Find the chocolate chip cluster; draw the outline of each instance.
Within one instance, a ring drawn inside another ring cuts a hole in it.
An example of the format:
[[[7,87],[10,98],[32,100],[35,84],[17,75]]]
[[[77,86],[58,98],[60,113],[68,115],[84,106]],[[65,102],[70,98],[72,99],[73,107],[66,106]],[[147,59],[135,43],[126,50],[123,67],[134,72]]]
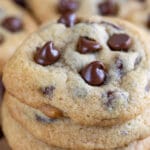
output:
[[[86,82],[90,85],[95,86],[99,86],[104,84],[107,79],[108,70],[103,62],[99,61],[94,61],[84,67],[79,71],[79,73],[85,82]],[[59,49],[55,47],[55,44],[51,41],[50,41],[46,43],[41,47],[38,47],[36,52],[34,56],[34,59],[36,63],[42,65],[42,66],[46,66],[51,65],[57,62],[61,57],[61,53]],[[107,42],[107,44],[111,51],[116,51],[128,52],[132,44],[132,39],[128,34],[124,33],[113,33],[109,38]],[[77,43],[76,47],[76,51],[82,55],[84,55],[98,52],[99,51],[104,51],[104,50],[101,44],[97,41],[88,37],[82,36],[80,36]],[[116,58],[116,64],[117,68],[121,75],[121,73],[123,69],[123,64],[122,60]]]

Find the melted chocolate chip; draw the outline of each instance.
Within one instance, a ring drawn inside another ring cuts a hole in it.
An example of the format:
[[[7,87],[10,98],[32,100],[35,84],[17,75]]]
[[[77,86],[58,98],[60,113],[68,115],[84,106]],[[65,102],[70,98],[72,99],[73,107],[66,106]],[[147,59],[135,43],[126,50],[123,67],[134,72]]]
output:
[[[37,121],[45,123],[53,123],[53,122],[57,120],[55,119],[54,119],[46,117],[41,116],[37,114],[36,113],[35,117]]]
[[[0,35],[0,43],[1,45],[4,41],[4,37],[1,33]]]
[[[108,0],[106,1],[105,1],[99,4],[98,6],[100,14],[106,16],[112,16],[117,15],[118,11],[118,7],[117,3],[116,3],[112,0]]]
[[[126,34],[114,34],[109,38],[108,42],[108,46],[109,46],[111,50],[116,51],[123,51],[127,52],[129,49],[132,43],[132,41],[130,37]]]
[[[78,51],[79,52],[83,54],[94,52],[100,50],[101,50],[102,47],[101,46],[99,43],[99,42],[96,41],[87,37],[80,37],[78,41],[77,49]]]
[[[150,30],[150,13],[147,19],[147,26]]]
[[[20,19],[16,17],[9,17],[5,18],[2,22],[2,25],[3,27],[11,32],[18,32],[22,30],[23,28],[23,24],[21,20],[22,19]]]
[[[22,7],[26,8],[26,5],[25,0],[13,0],[13,1]]]
[[[107,92],[107,96],[108,102],[107,100],[106,106],[109,107],[112,105],[112,102],[115,98],[114,92],[113,91],[109,91]]]
[[[43,47],[39,48],[38,47],[34,57],[35,62],[41,65],[45,66],[50,65],[56,62],[60,57],[60,52],[56,49],[55,48],[53,42],[49,41],[51,42],[47,42]]]
[[[67,26],[65,27],[70,27],[74,26],[77,22],[76,14],[72,13],[64,13],[66,14],[62,15],[58,21],[58,23],[62,23],[63,24]]]
[[[78,8],[79,5],[77,1],[73,0],[60,0],[60,2],[58,6],[58,8],[59,12],[63,14],[67,12],[75,12]]]
[[[0,100],[2,100],[4,95],[5,90],[2,80],[2,76],[0,76]]]
[[[80,73],[82,77],[89,85],[98,86],[102,85],[104,82],[106,78],[106,71],[105,67],[103,63],[99,61],[94,61],[96,62],[93,62],[88,65],[82,69]]]
[[[52,98],[54,90],[55,90],[55,87],[54,86],[50,86],[48,87],[42,88],[42,91],[43,95],[48,96],[48,98]]]

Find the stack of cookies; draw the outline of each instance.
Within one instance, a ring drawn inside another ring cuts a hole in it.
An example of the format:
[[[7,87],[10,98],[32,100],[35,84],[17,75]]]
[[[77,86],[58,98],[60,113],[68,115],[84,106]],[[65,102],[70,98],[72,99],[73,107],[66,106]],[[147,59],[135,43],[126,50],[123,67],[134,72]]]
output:
[[[150,47],[147,35],[144,31],[129,23],[122,20],[113,18],[97,17],[83,17],[73,20],[68,20],[67,23],[62,21],[52,22],[42,26],[38,31],[30,35],[26,41],[22,44],[4,68],[3,80],[6,90],[3,103],[2,112],[3,129],[10,146],[14,150],[150,150],[150,112],[149,108],[150,100],[150,78],[149,74],[150,66]]]
[[[23,41],[27,36],[27,35],[35,30],[37,26],[33,18],[23,9],[13,3],[12,1],[8,0],[0,0],[0,105],[3,96],[4,88],[1,81],[2,80],[2,76],[3,68],[5,64],[12,55],[16,49]]]

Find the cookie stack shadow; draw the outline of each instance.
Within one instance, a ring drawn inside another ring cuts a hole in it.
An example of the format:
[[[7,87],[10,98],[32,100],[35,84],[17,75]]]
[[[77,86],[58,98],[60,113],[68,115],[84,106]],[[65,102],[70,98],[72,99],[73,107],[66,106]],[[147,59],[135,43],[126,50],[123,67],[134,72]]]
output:
[[[2,118],[3,130],[10,146],[14,150],[150,150],[150,118],[149,101],[150,95],[149,78],[150,58],[149,45],[144,35],[144,31],[140,31],[137,27],[119,19],[93,17],[89,18],[81,18],[79,22],[69,29],[60,23],[50,23],[44,26],[38,31],[29,37],[16,52],[4,68],[4,72],[3,81],[6,89],[2,109]]]

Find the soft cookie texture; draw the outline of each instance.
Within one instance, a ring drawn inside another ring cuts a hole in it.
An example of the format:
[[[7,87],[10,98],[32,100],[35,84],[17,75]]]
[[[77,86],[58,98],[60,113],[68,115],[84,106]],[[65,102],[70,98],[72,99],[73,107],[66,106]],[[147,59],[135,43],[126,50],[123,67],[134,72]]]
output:
[[[42,144],[44,149],[46,146],[42,143],[47,143],[47,147],[54,145],[60,147],[64,149],[85,150],[104,150],[102,149],[111,150],[139,150],[137,149],[149,150],[150,146],[149,143],[150,143],[149,139],[150,138],[146,138],[150,134],[150,121],[148,117],[150,114],[149,110],[146,111],[138,117],[123,124],[105,128],[99,127],[88,127],[75,124],[68,119],[59,119],[57,120],[49,118],[39,111],[21,103],[14,97],[7,93],[6,94],[4,99],[3,116],[3,125],[4,131],[10,143],[15,144],[19,144],[18,142],[12,143],[18,135],[23,134],[22,131],[17,134],[14,139],[14,135],[9,133],[13,126],[9,127],[10,123],[4,123],[10,120],[8,116],[6,120],[6,106],[13,118],[23,127],[27,135],[28,131],[35,137],[30,136],[23,138],[22,142],[31,138],[31,140],[39,139],[38,143],[39,149]],[[32,141],[32,144],[33,149],[37,147]],[[19,129],[15,124],[14,128]],[[140,140],[144,138],[146,140]],[[117,148],[121,146],[123,148]],[[11,139],[12,136],[14,140]],[[12,123],[15,121],[11,121]]]
[[[132,25],[122,20],[106,18],[94,18],[88,19],[83,18],[76,24],[70,28],[61,23],[51,23],[42,27],[38,32],[34,33],[26,40],[7,64],[4,70],[3,80],[7,91],[23,102],[42,111],[48,116],[52,118],[60,118],[62,117],[69,118],[77,123],[83,124],[88,126],[95,125],[106,126],[124,122],[135,117],[144,111],[149,105],[149,100],[150,96],[149,91],[149,78],[150,58],[149,44],[144,32]]]
[[[17,150],[53,150],[66,150],[64,149],[58,148],[50,146],[44,143],[37,139],[32,135],[20,124],[14,119],[12,117],[5,102],[6,101],[4,101],[2,113],[3,117],[3,129],[10,146],[11,146],[12,149]],[[149,150],[150,140],[149,136],[148,138],[144,139],[145,140],[137,141],[135,142],[130,144],[128,147],[116,149],[110,149],[113,150]],[[10,125],[11,123],[11,127]],[[15,138],[14,136],[15,134]]]
[[[62,18],[72,18],[72,16],[68,17],[64,14],[70,14],[75,13],[80,16],[88,16],[88,17],[93,15],[110,16],[120,17],[128,20],[149,30],[150,28],[150,1],[148,0],[44,0],[44,4],[42,0],[26,0],[26,2],[29,6],[35,15],[39,22],[46,22],[46,21],[62,17]],[[41,9],[36,9],[39,8]]]
[[[12,2],[8,0],[0,0],[0,73],[2,73],[3,66],[4,66],[7,61],[12,55],[16,49],[23,41],[27,36],[29,33],[33,32],[36,28],[36,24],[34,20],[30,16],[27,12],[17,6]]]

